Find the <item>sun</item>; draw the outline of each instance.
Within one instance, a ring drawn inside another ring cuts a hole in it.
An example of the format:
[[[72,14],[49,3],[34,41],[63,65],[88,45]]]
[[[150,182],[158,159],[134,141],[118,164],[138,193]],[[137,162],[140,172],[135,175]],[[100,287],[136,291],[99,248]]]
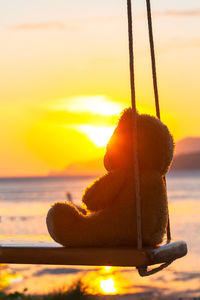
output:
[[[109,140],[112,135],[115,128],[114,126],[104,126],[106,127],[101,126],[85,125],[87,124],[83,125],[79,125],[78,127],[79,131],[80,131],[86,134],[91,141],[98,147],[105,147]]]
[[[104,268],[108,273],[110,271],[112,267],[110,266],[104,266]]]
[[[104,294],[112,294],[116,293],[117,289],[116,289],[114,280],[111,278],[107,278],[109,279],[104,279],[100,280],[100,286]]]
[[[80,132],[86,135],[89,140],[92,141],[95,146],[99,148],[105,147],[113,133],[115,127],[113,125],[117,117],[121,111],[123,107],[121,103],[109,100],[106,96],[102,95],[95,95],[91,96],[84,96],[76,97],[65,99],[61,99],[57,104],[52,107],[55,111],[59,111],[64,112],[75,117],[75,121],[72,119],[71,123],[65,124],[64,126],[69,129],[70,128]]]

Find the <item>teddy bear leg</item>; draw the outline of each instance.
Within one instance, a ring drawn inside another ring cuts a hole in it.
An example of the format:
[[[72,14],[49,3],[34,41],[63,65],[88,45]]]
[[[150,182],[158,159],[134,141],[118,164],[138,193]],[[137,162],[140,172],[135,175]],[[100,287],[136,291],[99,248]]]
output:
[[[68,203],[57,203],[53,205],[53,207],[49,210],[46,221],[49,233],[54,240],[59,243],[65,246],[74,246],[80,239],[81,241],[81,231],[84,215],[82,215],[80,211],[72,204]]]
[[[53,239],[57,242],[65,246],[73,247],[92,246],[101,247],[111,246],[128,245],[133,243],[133,231],[130,225],[125,222],[121,223],[120,220],[127,220],[127,218],[122,215],[124,210],[110,210],[102,211],[84,216],[72,205],[67,203],[56,203],[49,211],[47,217],[47,226],[50,234]]]

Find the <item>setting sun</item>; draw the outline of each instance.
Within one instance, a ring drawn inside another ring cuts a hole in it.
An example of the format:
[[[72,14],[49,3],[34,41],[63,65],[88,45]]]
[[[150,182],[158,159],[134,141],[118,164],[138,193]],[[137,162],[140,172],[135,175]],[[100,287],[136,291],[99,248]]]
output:
[[[105,147],[108,142],[113,132],[115,127],[105,127],[86,125],[81,125],[78,127],[81,132],[85,133],[96,146],[101,147]]]
[[[110,271],[112,267],[110,266],[106,266],[104,267],[107,272],[109,272]]]

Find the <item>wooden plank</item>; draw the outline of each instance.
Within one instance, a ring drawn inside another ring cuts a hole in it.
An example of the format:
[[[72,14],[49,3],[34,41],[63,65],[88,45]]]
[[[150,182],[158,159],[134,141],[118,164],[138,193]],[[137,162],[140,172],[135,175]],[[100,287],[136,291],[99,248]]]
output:
[[[29,264],[40,264],[63,265],[68,265],[109,266],[140,266],[148,264],[149,262],[148,256],[145,251],[138,251],[133,248],[79,248],[49,247],[8,247],[4,246],[0,248],[0,263],[6,263]]]
[[[45,241],[36,242],[32,243],[30,240],[23,243],[18,243],[14,240],[11,240],[9,244],[1,243],[0,250],[0,263],[21,264],[41,264],[60,265],[105,266],[137,267],[156,264],[171,261],[186,255],[187,251],[187,246],[185,242],[176,242],[160,246],[155,249],[151,249],[147,248],[140,251],[134,248],[92,248],[94,247],[86,248],[65,248],[53,242]]]

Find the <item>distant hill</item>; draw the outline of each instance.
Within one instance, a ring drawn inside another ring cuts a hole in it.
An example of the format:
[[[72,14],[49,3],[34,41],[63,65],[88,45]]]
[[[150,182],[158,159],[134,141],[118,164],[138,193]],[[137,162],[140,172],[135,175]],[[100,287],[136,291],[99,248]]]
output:
[[[176,150],[173,162],[171,168],[172,171],[177,170],[200,170],[200,137],[189,137],[178,141],[176,144]],[[93,160],[78,162],[69,165],[60,172],[51,172],[48,176],[89,176],[91,175],[98,176],[105,173],[105,169],[103,163],[103,158],[98,158]]]
[[[188,153],[184,154],[176,155],[173,161],[171,168],[172,171],[177,170],[200,170],[200,151],[198,152]]]
[[[174,170],[200,170],[200,137],[187,137],[176,142],[175,154],[173,162],[171,168],[172,172]]]
[[[182,139],[176,142],[176,155],[184,154],[189,153],[195,153],[200,152],[200,137],[188,137],[183,139]]]
[[[74,163],[69,165],[61,171],[59,172],[53,172],[49,173],[49,176],[87,176],[94,175],[98,176],[104,173],[105,171],[105,169],[103,164],[103,160],[102,158],[99,158],[91,160]]]

